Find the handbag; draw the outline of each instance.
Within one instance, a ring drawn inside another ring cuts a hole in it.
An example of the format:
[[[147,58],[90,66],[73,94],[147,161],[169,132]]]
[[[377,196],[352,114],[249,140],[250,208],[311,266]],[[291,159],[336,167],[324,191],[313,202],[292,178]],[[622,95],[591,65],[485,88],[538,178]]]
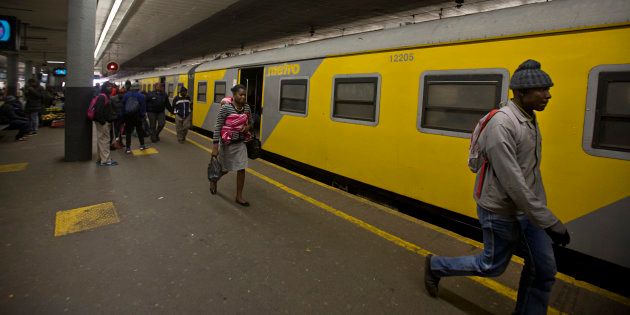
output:
[[[252,134],[252,139],[246,143],[247,150],[247,154],[249,159],[256,159],[260,157],[261,149],[261,144],[260,139],[256,138],[254,134]]]
[[[222,170],[221,164],[216,156],[212,156],[210,161],[208,165],[207,173],[209,181],[214,182],[218,181],[224,174]]]

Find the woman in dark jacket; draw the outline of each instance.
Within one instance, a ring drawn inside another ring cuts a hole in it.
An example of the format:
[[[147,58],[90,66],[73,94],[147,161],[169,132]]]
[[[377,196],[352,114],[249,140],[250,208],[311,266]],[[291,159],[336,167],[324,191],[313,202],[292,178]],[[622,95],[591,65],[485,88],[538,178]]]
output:
[[[28,82],[25,93],[26,100],[25,111],[29,120],[30,129],[32,134],[37,134],[38,129],[39,125],[39,117],[41,110],[42,112],[45,91],[38,83],[36,80],[31,78]]]

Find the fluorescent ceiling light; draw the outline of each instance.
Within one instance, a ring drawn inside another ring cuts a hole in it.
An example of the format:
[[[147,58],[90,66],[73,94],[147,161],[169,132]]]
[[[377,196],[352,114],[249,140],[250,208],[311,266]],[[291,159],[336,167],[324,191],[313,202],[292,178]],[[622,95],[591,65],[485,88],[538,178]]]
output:
[[[96,59],[107,34],[110,28],[114,18],[116,15],[122,2],[122,0],[116,0],[112,7],[108,16],[108,18],[104,27],[100,35],[100,37],[94,53],[94,58]]]
[[[46,61],[47,63],[56,64],[62,64],[66,62],[64,61]]]

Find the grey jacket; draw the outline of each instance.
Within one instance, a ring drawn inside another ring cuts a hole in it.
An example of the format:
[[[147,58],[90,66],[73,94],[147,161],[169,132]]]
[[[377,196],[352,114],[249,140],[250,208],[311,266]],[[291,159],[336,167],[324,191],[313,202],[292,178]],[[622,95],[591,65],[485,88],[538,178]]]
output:
[[[501,214],[514,215],[525,212],[534,224],[544,229],[559,221],[547,206],[546,196],[540,171],[541,151],[541,135],[536,120],[532,121],[510,100],[488,123],[478,140],[482,152],[488,160],[490,166],[485,174],[479,199],[475,194],[478,205],[490,211]],[[519,125],[504,112],[511,111],[514,115]],[[483,173],[478,171],[475,187],[477,187]]]

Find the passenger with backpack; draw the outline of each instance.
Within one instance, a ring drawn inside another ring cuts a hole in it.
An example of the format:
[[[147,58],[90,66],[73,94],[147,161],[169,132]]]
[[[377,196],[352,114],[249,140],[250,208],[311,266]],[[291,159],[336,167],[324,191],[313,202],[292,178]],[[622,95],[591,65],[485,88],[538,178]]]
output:
[[[543,111],[551,97],[549,90],[553,85],[550,75],[541,70],[540,62],[528,60],[519,66],[511,78],[510,87],[515,97],[497,112],[482,119],[473,133],[469,163],[470,168],[477,173],[474,195],[477,205],[477,212],[483,233],[484,245],[483,253],[475,256],[447,257],[427,255],[425,263],[425,286],[430,296],[437,297],[440,278],[450,276],[468,276],[495,277],[501,275],[507,267],[514,251],[521,246],[525,261],[520,280],[514,314],[546,314],[552,287],[555,281],[556,265],[552,244],[565,245],[570,242],[570,236],[566,228],[548,207],[540,171],[541,153],[541,135],[534,111]]]
[[[97,163],[101,166],[116,166],[118,163],[110,159],[110,136],[111,122],[116,119],[115,111],[110,101],[110,94],[112,90],[112,84],[106,82],[101,87],[100,93],[93,98],[88,109],[88,119],[91,119],[95,123],[97,134],[97,150],[98,158]]]
[[[192,111],[192,102],[190,98],[187,94],[187,89],[182,86],[179,91],[179,95],[173,99],[173,108],[175,116],[177,137],[179,143],[184,143],[186,139],[187,132],[191,125]]]
[[[140,150],[145,150],[147,147],[144,142],[144,130],[142,121],[146,114],[146,104],[144,95],[139,92],[140,86],[137,82],[132,84],[129,91],[124,95],[122,102],[122,115],[125,124],[126,142],[126,149],[125,153],[131,153],[131,138],[133,130],[135,129],[140,143]]]
[[[164,94],[163,83],[156,83],[155,90],[149,93],[147,101],[147,114],[149,119],[150,133],[152,142],[156,142],[160,141],[159,135],[165,125],[165,110],[167,109],[171,110],[171,105],[169,101],[168,95]]]

